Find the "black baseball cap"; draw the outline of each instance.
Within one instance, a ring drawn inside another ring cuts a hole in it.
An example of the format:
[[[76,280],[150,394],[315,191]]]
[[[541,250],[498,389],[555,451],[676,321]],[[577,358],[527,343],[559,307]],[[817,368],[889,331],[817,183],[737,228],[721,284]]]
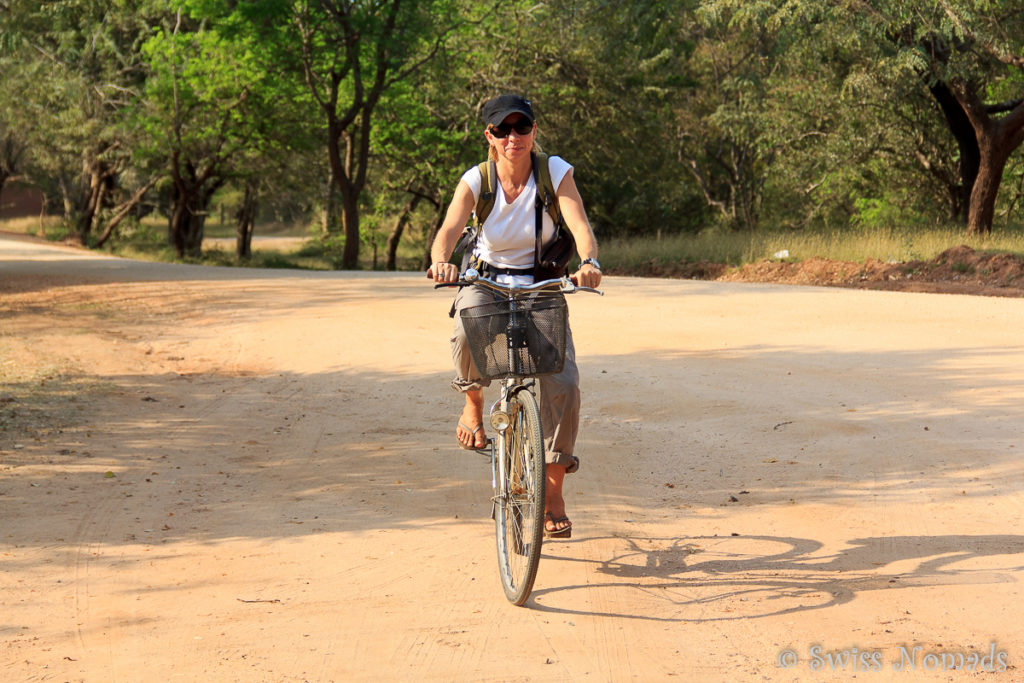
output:
[[[482,118],[487,125],[500,125],[505,118],[514,113],[519,113],[525,116],[531,123],[535,121],[535,118],[530,101],[518,95],[510,94],[505,94],[488,101],[482,107]]]

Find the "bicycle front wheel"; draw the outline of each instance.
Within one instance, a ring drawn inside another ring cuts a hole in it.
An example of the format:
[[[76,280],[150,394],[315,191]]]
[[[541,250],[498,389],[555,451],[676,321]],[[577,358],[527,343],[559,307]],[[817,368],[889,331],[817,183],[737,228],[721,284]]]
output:
[[[508,407],[510,426],[505,430],[505,452],[495,455],[504,459],[504,479],[498,483],[495,517],[499,571],[506,596],[514,605],[522,605],[528,599],[536,577],[542,546],[545,496],[545,464],[543,440],[537,401],[531,392],[523,389],[510,398]]]

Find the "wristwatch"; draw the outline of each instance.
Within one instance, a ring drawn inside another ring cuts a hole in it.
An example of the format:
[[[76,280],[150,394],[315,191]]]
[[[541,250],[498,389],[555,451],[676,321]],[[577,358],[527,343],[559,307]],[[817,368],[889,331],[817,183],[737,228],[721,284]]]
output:
[[[600,263],[594,258],[587,258],[581,261],[580,266],[581,267],[588,264],[593,266],[600,271],[601,269]]]

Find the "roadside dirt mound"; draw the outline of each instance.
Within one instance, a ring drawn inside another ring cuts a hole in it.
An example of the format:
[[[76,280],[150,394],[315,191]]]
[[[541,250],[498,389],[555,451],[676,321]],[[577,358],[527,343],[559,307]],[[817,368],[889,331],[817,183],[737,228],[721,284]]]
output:
[[[670,264],[648,263],[632,274],[651,277],[665,277],[725,281],[761,282],[818,286],[830,286],[869,289],[1018,297],[1024,296],[1024,258],[1010,254],[979,252],[965,245],[950,248],[930,261],[888,262],[870,259],[863,263],[813,258],[797,262],[766,260],[738,267],[706,262]]]

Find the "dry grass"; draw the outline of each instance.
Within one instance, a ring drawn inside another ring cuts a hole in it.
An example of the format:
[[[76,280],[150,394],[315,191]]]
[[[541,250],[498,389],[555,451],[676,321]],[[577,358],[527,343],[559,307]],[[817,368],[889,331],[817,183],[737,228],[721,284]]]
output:
[[[37,216],[35,217],[27,217],[9,218],[0,220],[0,230],[13,233],[44,237],[48,235],[55,235],[64,236],[64,232],[59,218],[50,216]]]
[[[768,259],[795,261],[818,258],[864,263],[868,258],[886,262],[900,262],[932,259],[951,247],[965,245],[982,252],[1000,252],[1024,255],[1024,231],[1020,228],[1001,228],[988,235],[970,236],[961,229],[856,229],[828,232],[735,232],[705,231],[698,234],[675,235],[661,239],[651,238],[611,239],[601,242],[601,262],[620,271],[638,269],[646,263],[711,262],[739,266]]]
[[[1024,255],[1024,226],[1001,226],[986,235],[968,236],[962,228],[851,228],[840,231],[771,231],[745,232],[711,229],[695,234],[679,234],[662,237],[601,238],[601,263],[620,272],[639,271],[650,265],[706,262],[736,266],[767,260],[799,261],[818,258],[862,263],[870,259],[891,263],[932,259],[952,246],[965,245],[982,252],[999,252]],[[311,237],[304,243],[293,241],[288,247],[256,245],[250,262],[238,262],[229,243],[211,241],[199,263],[219,265],[327,270],[340,267],[341,241],[321,241]],[[124,231],[108,249],[118,255],[141,260],[173,262],[179,260],[167,244],[164,226],[150,220]],[[56,238],[64,237],[59,219],[31,217],[0,221],[0,230]],[[423,245],[406,243],[399,247],[398,269],[413,270],[419,269]],[[374,269],[372,245],[363,245],[360,261],[363,269]],[[293,227],[287,231],[278,226],[277,236],[309,237],[308,230]],[[211,223],[210,236],[229,237],[231,233],[225,228],[218,229]],[[378,253],[377,268],[382,267],[383,254]]]

